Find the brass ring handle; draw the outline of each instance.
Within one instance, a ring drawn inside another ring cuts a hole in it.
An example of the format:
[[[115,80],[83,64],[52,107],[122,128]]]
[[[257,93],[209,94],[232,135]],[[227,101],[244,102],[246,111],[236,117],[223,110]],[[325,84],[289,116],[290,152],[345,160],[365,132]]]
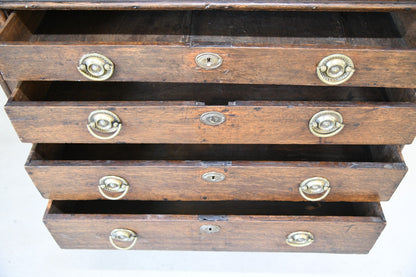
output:
[[[99,181],[98,189],[102,196],[109,200],[118,200],[122,198],[127,194],[129,187],[129,185],[127,181],[123,178],[116,176],[103,176]],[[122,192],[119,196],[115,197],[111,197],[104,192],[107,191],[113,193],[118,193]]]
[[[288,235],[286,241],[287,244],[294,247],[304,247],[309,245],[313,243],[314,241],[314,237],[312,233],[305,231],[297,231]]]
[[[320,80],[326,84],[331,85],[337,85],[345,82],[350,79],[355,71],[354,64],[352,60],[348,56],[340,54],[334,54],[326,57],[320,61],[317,67],[317,75]]]
[[[77,67],[78,71],[86,78],[94,81],[101,81],[109,79],[112,75],[114,71],[114,65],[112,61],[108,58],[100,54],[94,53],[89,53],[82,56]]]
[[[91,113],[88,118],[87,128],[91,135],[98,139],[104,140],[108,140],[113,138],[117,136],[121,131],[122,125],[120,118],[114,113],[107,110],[96,110]],[[96,133],[112,134],[108,136],[103,136]]]
[[[132,248],[135,244],[137,241],[137,234],[133,231],[128,229],[118,228],[112,230],[109,237],[110,242],[113,247],[119,250],[128,250]],[[130,246],[124,247],[118,246],[115,242],[116,241],[127,242],[131,242]]]
[[[312,134],[318,137],[329,137],[333,136],[337,134],[344,128],[343,119],[342,115],[335,111],[327,110],[319,112],[312,116],[309,122],[309,129]]]
[[[299,192],[301,196],[305,199],[309,201],[318,201],[322,200],[327,197],[331,189],[329,181],[325,178],[319,177],[314,177],[304,180],[299,186]],[[319,197],[315,198],[310,197],[305,194],[309,194],[314,195],[318,194],[322,194],[323,192],[323,195]]]

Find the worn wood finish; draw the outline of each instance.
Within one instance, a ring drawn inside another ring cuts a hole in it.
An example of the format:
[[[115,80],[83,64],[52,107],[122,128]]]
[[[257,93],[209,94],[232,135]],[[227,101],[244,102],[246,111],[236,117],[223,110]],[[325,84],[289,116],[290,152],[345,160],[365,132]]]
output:
[[[415,46],[416,48],[416,12],[411,12],[413,13],[392,13],[392,16],[395,21],[396,25],[401,33],[402,37],[406,39],[407,44],[414,48]]]
[[[53,201],[46,212],[44,222],[61,248],[95,249],[113,249],[108,238],[111,231],[116,228],[127,228],[137,232],[138,239],[133,249],[244,251],[324,252],[333,253],[368,253],[385,226],[385,221],[380,206],[376,203],[342,203],[294,204],[282,202],[244,202],[238,201],[218,203],[182,202],[117,202],[108,203],[108,201],[90,202]],[[289,234],[296,231],[310,231],[315,239],[311,245],[299,248],[287,245],[285,241]],[[200,227],[207,224],[221,227],[219,232],[210,234],[200,231]],[[73,209],[74,205],[82,207]]]
[[[64,33],[56,33],[53,27],[45,28],[41,26],[65,26],[64,22],[47,21],[33,32],[28,39],[26,35],[16,39],[5,39],[0,46],[0,66],[4,71],[5,79],[46,80],[74,80],[87,81],[76,69],[80,57],[86,53],[97,52],[109,57],[117,66],[111,80],[118,81],[207,82],[224,83],[309,85],[318,86],[324,84],[316,77],[316,66],[322,58],[335,53],[341,53],[351,57],[356,67],[356,71],[351,79],[342,86],[416,87],[416,81],[413,77],[416,73],[416,50],[401,37],[390,17],[384,14],[376,16],[372,13],[362,17],[352,14],[323,13],[322,17],[334,26],[330,28],[313,28],[308,31],[302,31],[295,26],[308,26],[315,21],[316,13],[294,16],[265,16],[257,17],[244,14],[235,15],[223,12],[222,20],[217,20],[216,13],[198,11],[186,13],[177,12],[179,25],[175,32],[168,26],[176,26],[171,24],[149,25],[150,30],[142,27],[128,33],[118,34],[117,28],[140,22],[140,13],[135,16],[116,15],[117,22],[103,22],[103,26],[114,23],[111,33],[100,33],[99,29],[82,32],[63,28]],[[197,67],[194,60],[196,56],[203,52],[212,52],[220,54],[224,60],[223,65],[216,70],[207,70]],[[166,12],[159,12],[159,16],[154,16],[155,22],[167,20]],[[14,20],[9,20],[2,32],[7,33],[9,25],[13,27]],[[291,25],[289,33],[275,31],[287,28]],[[214,28],[207,28],[210,24],[214,24]],[[63,20],[66,16],[57,16]],[[243,21],[243,28],[239,28]]]
[[[0,26],[1,26],[6,23],[7,19],[7,14],[2,10],[0,10]]]
[[[252,1],[244,0],[236,1],[224,0],[208,1],[186,0],[177,1],[173,0],[167,1],[145,0],[113,1],[115,0],[85,1],[62,0],[58,1],[43,0],[37,1],[11,0],[5,0],[0,2],[0,8],[15,9],[61,9],[65,10],[70,9],[80,9],[109,10],[113,9],[120,10],[199,10],[219,9],[232,10],[248,10],[252,11],[265,10],[286,10],[309,11],[387,11],[400,10],[407,11],[416,9],[416,5],[414,1],[398,0],[400,1],[386,0],[371,1],[367,0],[350,1],[338,0],[319,0],[315,1],[307,0],[298,1],[292,0],[282,0],[274,1],[260,0]]]
[[[324,201],[383,201],[389,199],[404,176],[407,170],[398,146],[299,146],[255,145],[251,146],[221,145],[70,145],[40,145],[34,147],[25,167],[33,182],[45,198],[60,200],[81,200],[104,199],[98,190],[98,180],[104,176],[114,175],[125,178],[131,186],[124,199],[135,200],[197,200],[201,201],[238,200],[306,201],[299,193],[299,185],[303,180],[313,177],[324,177],[330,181],[331,191]],[[203,180],[202,175],[209,172],[218,172],[225,175],[225,180],[217,183]],[[111,197],[120,195],[108,193]],[[312,195],[316,198],[322,195]]]
[[[0,73],[0,85],[7,98],[11,96],[11,89],[9,85],[7,83],[3,78],[1,74],[1,71]]]
[[[392,90],[391,94],[396,96],[390,100],[385,89],[354,89],[322,88],[273,86],[253,86],[247,87],[235,86],[192,84],[170,85],[133,83],[121,85],[122,90],[117,90],[117,83],[83,84],[78,83],[68,84],[74,90],[63,88],[62,95],[59,87],[66,87],[61,83],[50,89],[44,88],[48,83],[29,83],[24,84],[15,90],[15,97],[6,104],[5,108],[21,140],[25,142],[66,143],[99,143],[104,142],[92,136],[86,127],[89,114],[93,111],[104,109],[112,111],[120,117],[123,125],[120,134],[107,142],[140,143],[219,143],[320,144],[407,144],[413,141],[416,130],[416,107],[413,90]],[[315,137],[310,131],[308,125],[312,115],[323,110],[335,110],[343,115],[345,128],[335,136],[324,138]],[[200,119],[201,115],[210,111],[222,112],[227,117],[223,124],[216,126],[204,125]],[[330,94],[331,101],[314,101],[314,94],[321,99]],[[204,105],[201,101],[207,100],[214,105]],[[78,101],[94,98],[101,101]],[[239,101],[239,92],[245,90],[241,94],[243,101]],[[41,97],[49,92],[49,96]],[[90,92],[90,87],[96,87]],[[28,101],[27,97],[35,101]]]

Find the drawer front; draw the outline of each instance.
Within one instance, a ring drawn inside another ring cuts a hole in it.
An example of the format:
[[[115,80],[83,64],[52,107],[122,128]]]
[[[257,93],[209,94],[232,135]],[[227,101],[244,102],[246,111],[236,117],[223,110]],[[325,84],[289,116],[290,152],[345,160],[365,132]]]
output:
[[[264,159],[264,161],[238,161],[238,154],[228,146],[203,148],[181,146],[157,147],[147,146],[149,152],[159,152],[176,153],[182,151],[195,154],[196,159],[210,158],[198,152],[224,152],[216,157],[219,161],[193,161],[186,158],[182,160],[173,154],[166,160],[144,160],[149,157],[142,153],[147,150],[116,148],[119,152],[130,151],[136,160],[120,160],[114,155],[90,156],[83,160],[64,160],[70,157],[63,157],[49,160],[41,153],[48,151],[48,155],[56,157],[60,154],[48,145],[37,145],[33,150],[26,165],[26,170],[34,183],[45,198],[60,200],[123,199],[134,200],[179,200],[192,201],[248,200],[309,201],[323,200],[328,201],[384,201],[389,199],[404,176],[407,170],[406,166],[402,159],[394,160],[393,156],[400,157],[399,147],[374,147],[371,151],[385,152],[392,159],[381,161],[373,160],[369,157],[359,162],[351,162],[346,158],[324,158],[322,152],[336,151],[343,152],[349,151],[355,155],[363,155],[365,147],[348,148],[348,147],[328,148],[322,147],[313,151],[308,147],[287,146],[289,156],[295,156],[288,161],[267,161],[266,155],[256,156],[252,153],[268,153],[272,156],[277,152],[282,152],[283,147],[274,146],[274,148],[256,145],[252,147],[240,147],[237,151],[253,159]],[[127,185],[119,190],[113,190],[104,183],[120,183],[120,177]],[[95,148],[90,145],[84,145],[92,151],[109,154],[109,148]],[[69,152],[84,152],[83,148],[74,147],[63,150]],[[308,158],[296,156],[296,151],[310,152]],[[314,191],[306,189],[314,184],[319,187]]]
[[[5,108],[9,117],[22,141],[34,143],[40,142],[45,143],[179,143],[292,144],[410,144],[416,135],[416,107],[414,90],[401,90],[345,88],[349,91],[332,88],[320,93],[320,88],[272,86],[252,86],[248,87],[232,85],[223,87],[210,84],[211,91],[203,88],[202,84],[190,84],[175,86],[171,89],[160,85],[145,91],[143,84],[130,83],[116,93],[106,88],[107,83],[101,83],[98,87],[113,94],[93,93],[86,89],[91,86],[78,85],[78,89],[66,89],[67,98],[59,95],[63,91],[56,89],[38,88],[39,83],[23,83],[15,92]],[[101,131],[97,126],[100,115],[108,122],[118,125],[107,132]],[[208,105],[195,101],[179,101],[185,99],[204,100],[211,101],[218,98],[221,103],[229,103],[224,105]],[[98,100],[113,99],[119,97],[120,101],[86,101],[82,93],[95,95]],[[240,97],[251,99],[265,99],[270,101],[226,101]],[[388,92],[394,99],[378,98]],[[135,101],[140,97],[158,101]],[[326,131],[323,121],[333,126]],[[359,95],[356,100],[350,101],[352,95]],[[53,92],[54,97],[41,96]],[[139,87],[136,92],[128,86]],[[118,83],[112,83],[111,88],[115,87]],[[112,118],[108,119],[110,113]]]
[[[354,216],[342,215],[327,216],[323,214],[317,215],[215,215],[208,216],[192,213],[191,209],[188,214],[180,214],[181,210],[170,212],[174,214],[89,214],[87,209],[80,214],[63,211],[55,213],[53,206],[58,201],[54,201],[45,215],[44,222],[60,247],[65,248],[96,249],[114,249],[110,241],[109,237],[114,229],[128,229],[136,234],[138,240],[130,242],[120,242],[113,238],[113,243],[118,247],[137,249],[177,250],[240,251],[326,252],[333,253],[367,253],[373,245],[384,227],[385,223],[381,212]],[[305,246],[299,247],[290,246],[286,241],[289,235],[300,231],[307,235]],[[251,207],[260,205],[257,203],[248,203],[244,211],[249,212]],[[370,203],[364,207],[372,209],[376,203]],[[268,208],[268,204],[261,203],[263,209]],[[139,203],[127,203],[138,206],[143,205]],[[226,208],[231,205],[225,204],[219,204]],[[80,205],[66,200],[71,205]],[[193,206],[189,202],[183,206]],[[95,211],[99,210],[94,202]],[[307,209],[298,206],[298,210]],[[258,207],[257,212],[262,209]],[[158,205],[153,203],[153,207]]]
[[[413,33],[406,28],[414,22],[414,17],[406,21],[402,31],[391,17],[370,16],[363,24],[375,25],[388,21],[387,26],[381,25],[380,30],[361,30],[357,27],[332,25],[344,21],[345,14],[328,13],[318,18],[314,13],[277,15],[275,23],[272,15],[265,13],[257,17],[251,14],[229,14],[222,12],[167,13],[147,14],[143,12],[136,14],[113,14],[117,20],[114,25],[130,22],[131,18],[138,18],[134,25],[146,20],[161,21],[160,25],[150,27],[131,34],[122,35],[115,33],[99,36],[100,30],[62,28],[69,34],[57,34],[55,29],[50,30],[44,25],[68,26],[69,15],[59,15],[47,13],[18,14],[11,16],[1,35],[2,41],[0,48],[0,65],[5,79],[36,80],[59,80],[88,81],[77,69],[85,54],[94,53],[103,55],[112,61],[114,72],[109,79],[115,81],[191,82],[237,83],[248,84],[326,85],[318,78],[317,65],[325,74],[338,75],[328,71],[341,69],[335,65],[333,69],[331,63],[319,63],[326,57],[336,54],[343,54],[352,60],[351,75],[338,85],[355,86],[399,87],[407,88],[416,87],[416,52],[412,38]],[[275,34],[270,32],[294,25],[298,21],[306,26],[313,25],[307,34],[297,32],[292,38],[291,30]],[[196,63],[197,56],[204,53],[213,53],[218,56],[213,57],[206,70],[203,65]],[[74,18],[80,17],[81,23],[86,15],[73,14]],[[327,23],[317,24],[319,20],[329,23],[329,28],[321,28]],[[343,38],[342,28],[349,29],[344,33],[352,33]],[[164,29],[171,25],[177,26],[178,30]],[[228,26],[233,26],[232,30],[216,33],[220,30],[227,30]],[[359,21],[359,15],[347,20]],[[223,62],[218,65],[213,61],[218,58]],[[287,22],[291,17],[296,18],[294,22]],[[307,23],[302,22],[302,17],[306,17]],[[215,28],[217,20],[220,25]],[[340,67],[346,70],[345,64]],[[333,28],[335,33],[329,32]],[[339,58],[335,60],[343,63]],[[209,27],[212,22],[215,26]]]
[[[14,80],[56,80],[89,81],[78,72],[77,67],[79,59],[87,53],[98,53],[111,59],[116,68],[111,78],[112,81],[187,82],[235,83],[246,84],[275,84],[320,86],[325,85],[317,76],[316,71],[317,64],[324,58],[330,55],[341,53],[351,58],[356,65],[357,69],[352,78],[340,85],[409,88],[416,87],[416,50],[389,50],[367,49],[323,48],[318,49],[310,48],[261,48],[197,47],[193,48],[183,47],[152,46],[98,45],[4,45],[0,46],[0,66],[4,71],[4,78]],[[224,64],[216,69],[208,71],[197,66],[195,62],[196,55],[207,52],[221,55]]]
[[[0,7],[6,9],[48,9],[52,8],[57,9],[113,9],[136,10],[196,10],[219,9],[225,9],[257,11],[284,10],[302,10],[309,11],[315,9],[322,11],[332,11],[336,10],[345,11],[374,11],[397,10],[412,10],[416,9],[416,3],[409,1],[402,1],[384,0],[375,2],[366,0],[354,1],[332,1],[329,3],[323,0],[316,1],[305,0],[287,3],[283,1],[267,1],[255,2],[248,0],[241,0],[237,3],[233,1],[219,1],[208,4],[204,1],[191,0],[176,2],[160,2],[156,3],[138,0],[133,3],[130,1],[104,2],[93,0],[86,2],[74,2],[38,1],[34,7],[32,1],[23,0],[8,0],[0,3]]]

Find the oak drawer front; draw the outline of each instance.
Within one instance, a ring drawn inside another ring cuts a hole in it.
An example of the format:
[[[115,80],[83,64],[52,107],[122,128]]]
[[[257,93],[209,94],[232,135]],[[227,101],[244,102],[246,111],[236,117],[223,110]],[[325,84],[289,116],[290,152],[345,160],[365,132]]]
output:
[[[66,82],[23,82],[15,91],[5,108],[21,140],[25,142],[60,143],[191,143],[278,144],[407,144],[412,142],[416,133],[416,115],[415,92],[410,89],[280,86],[261,85],[209,84],[140,83],[84,82],[80,83]],[[108,126],[118,125],[107,130],[99,127],[101,117]]]
[[[259,145],[160,145],[73,144],[62,145],[39,144],[34,147],[26,164],[26,170],[41,193],[46,198],[60,200],[124,199],[135,200],[191,200],[206,201],[233,200],[326,201],[371,201],[388,200],[400,182],[407,170],[398,146],[355,146]]]
[[[100,201],[51,201],[44,218],[44,222],[60,247],[65,248],[100,249],[114,249],[109,238],[113,230],[127,229],[135,235],[137,239],[127,242],[121,242],[114,238],[113,243],[116,247],[136,249],[181,250],[251,251],[318,252],[341,253],[368,253],[386,224],[379,203],[321,203],[314,205],[305,203],[236,201],[224,202],[151,202],[129,201],[118,202]],[[289,245],[286,241],[291,234],[298,239],[298,247]]]
[[[5,0],[0,3],[0,7],[4,9],[35,9],[68,9],[73,10],[82,9],[100,9],[107,10],[111,9],[136,10],[206,10],[213,9],[261,11],[280,10],[285,10],[294,11],[292,10],[307,11],[315,10],[324,11],[378,11],[395,10],[399,11],[416,9],[416,4],[410,1],[380,0],[376,2],[369,0],[350,1],[340,0],[334,0],[330,2],[323,0],[305,0],[293,2],[277,1],[266,0],[259,2],[255,2],[248,0],[240,0],[239,2],[231,1],[223,1],[213,2],[208,5],[206,1],[196,0],[156,2],[158,3],[140,0],[130,1],[104,2],[95,0],[91,0],[87,2],[42,1],[37,1],[35,6],[32,1],[22,0]]]
[[[415,21],[414,13],[345,13],[325,12],[321,13],[283,12],[179,11],[51,11],[44,12],[19,12],[11,16],[1,33],[0,65],[5,79],[36,80],[89,80],[78,71],[83,64],[86,70],[91,63],[83,63],[86,54],[98,54],[107,57],[112,63],[97,63],[103,70],[93,67],[90,73],[94,76],[108,69],[114,73],[100,77],[116,81],[191,82],[239,83],[252,84],[325,85],[318,77],[317,66],[325,74],[343,81],[337,85],[345,86],[416,87],[416,54],[413,25]],[[321,62],[327,57],[337,54],[345,55],[353,61],[347,67],[343,58],[337,58],[335,63]],[[202,53],[212,53],[218,56],[203,56],[202,62],[211,69],[195,62]],[[338,76],[340,68],[348,78]],[[95,55],[90,61],[98,61]],[[71,24],[76,20],[79,24]],[[221,59],[218,65],[216,59]],[[104,70],[104,64],[109,68]]]

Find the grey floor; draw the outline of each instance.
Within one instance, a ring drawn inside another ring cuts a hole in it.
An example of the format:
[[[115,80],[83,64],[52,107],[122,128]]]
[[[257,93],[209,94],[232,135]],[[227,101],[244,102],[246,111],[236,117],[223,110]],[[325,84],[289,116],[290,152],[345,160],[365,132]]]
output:
[[[25,276],[62,276],[101,276],[136,276],[140,273],[146,276],[200,276],[238,276],[245,275],[266,276],[279,274],[279,276],[379,276],[416,276],[416,218],[415,214],[416,184],[416,143],[405,148],[403,154],[410,170],[390,201],[382,204],[388,224],[369,255],[346,255],[275,253],[149,251],[135,251],[61,250],[56,244],[41,221],[47,202],[40,195],[25,172],[23,166],[31,145],[20,143],[2,108],[0,114],[0,221],[0,277]],[[2,93],[0,99],[1,105],[7,101]]]

